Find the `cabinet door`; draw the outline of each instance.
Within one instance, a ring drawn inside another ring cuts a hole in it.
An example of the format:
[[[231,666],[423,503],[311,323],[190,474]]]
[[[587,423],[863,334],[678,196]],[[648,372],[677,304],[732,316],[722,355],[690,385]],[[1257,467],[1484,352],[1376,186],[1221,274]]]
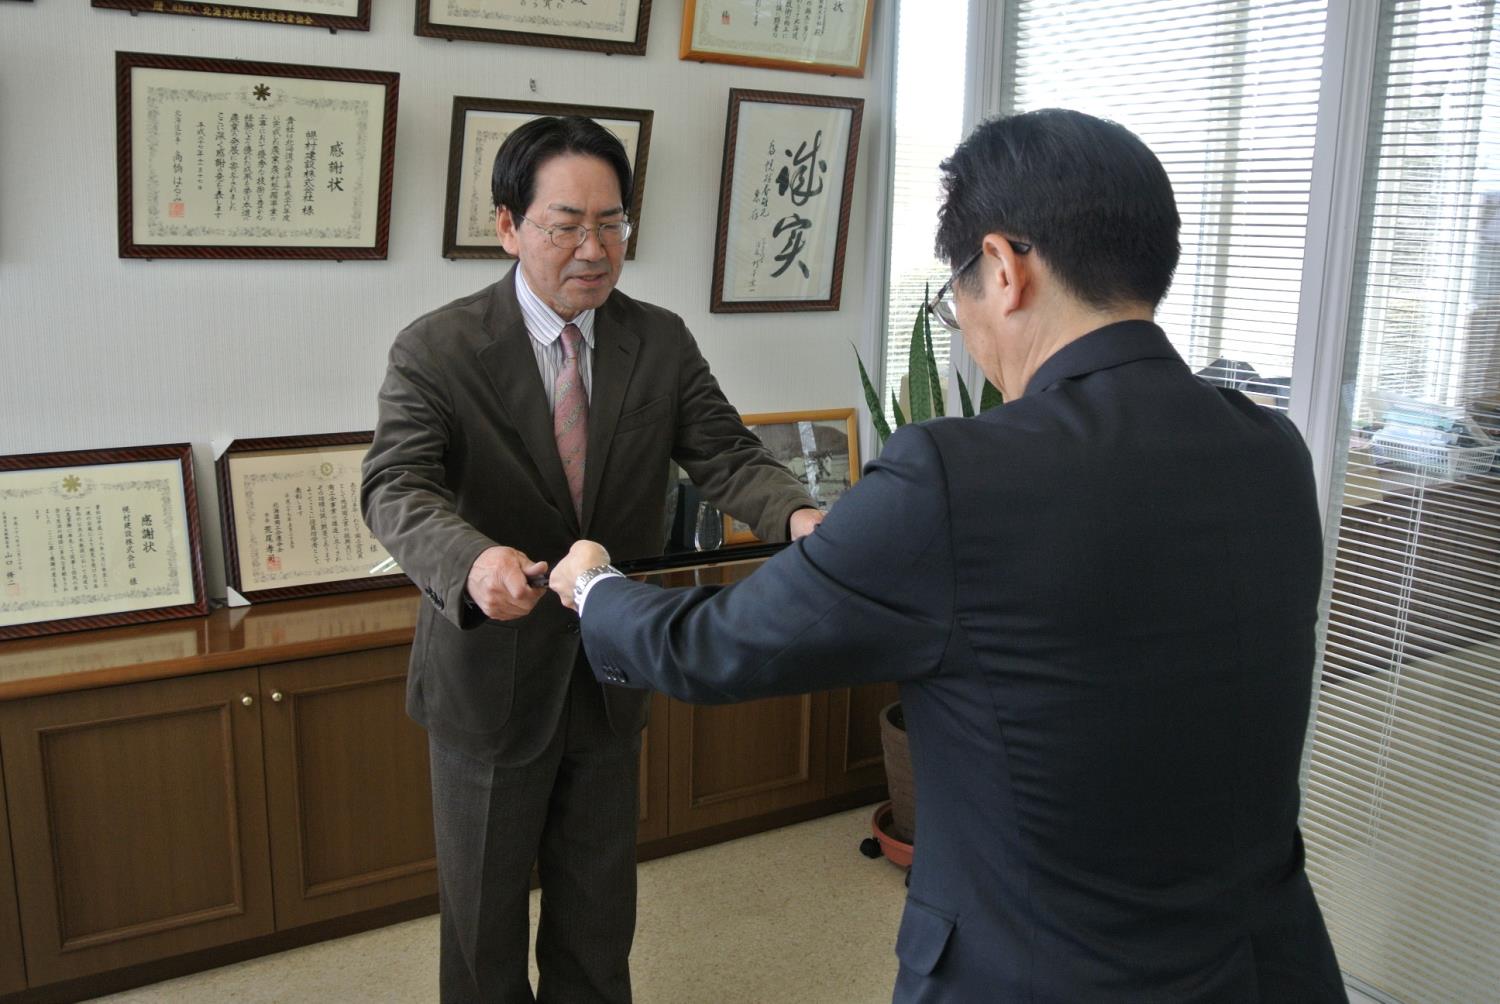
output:
[[[268,666],[260,670],[269,818],[274,869],[277,927],[281,929],[430,895],[437,891],[427,739],[425,732],[405,715],[404,698],[409,645]]]
[[[827,694],[820,693],[767,699],[726,706],[695,706],[671,701],[669,711],[671,755],[669,798],[670,830],[675,834],[814,802],[823,797],[826,772]]]
[[[835,794],[885,786],[885,777],[879,716],[882,709],[899,699],[899,687],[894,683],[884,683],[831,692],[829,696],[829,758],[827,792]]]
[[[657,692],[652,695],[649,724],[642,736],[639,790],[638,844],[666,837],[669,833],[668,804],[669,700]]]
[[[26,984],[18,910],[14,885],[3,773],[0,769],[0,995],[21,990]]]
[[[0,731],[27,970],[33,986],[256,937],[273,931],[259,713],[253,669],[36,698],[0,705]]]

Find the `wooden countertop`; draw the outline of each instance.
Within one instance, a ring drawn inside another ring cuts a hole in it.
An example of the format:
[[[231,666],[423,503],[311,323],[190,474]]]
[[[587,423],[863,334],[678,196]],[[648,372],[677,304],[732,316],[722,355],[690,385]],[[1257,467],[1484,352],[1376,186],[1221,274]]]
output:
[[[405,585],[394,588],[217,609],[206,616],[0,642],[0,701],[392,646],[411,642],[421,596],[413,586]]]

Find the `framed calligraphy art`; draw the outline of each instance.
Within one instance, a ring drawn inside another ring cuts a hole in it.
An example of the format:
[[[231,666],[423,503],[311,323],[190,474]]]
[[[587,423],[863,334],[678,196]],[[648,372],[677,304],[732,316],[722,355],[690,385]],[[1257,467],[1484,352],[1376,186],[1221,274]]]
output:
[[[395,144],[399,73],[121,52],[116,54],[118,144],[119,256],[125,258],[383,259],[387,256]]]
[[[509,258],[497,236],[491,182],[495,156],[504,140],[519,126],[538,117],[578,115],[594,119],[622,141],[632,168],[632,191],[625,194],[626,215],[635,225],[624,257],[634,259],[641,228],[641,216],[654,112],[647,110],[520,101],[457,96],[454,100],[450,145],[443,250],[445,259]]]
[[[762,442],[773,456],[804,484],[819,509],[826,512],[859,478],[858,440],[854,408],[744,415],[740,419]],[[747,524],[725,515],[723,538],[724,544],[740,544],[758,540]]]
[[[629,55],[645,55],[652,0],[572,0],[568,4],[547,0],[416,0],[415,35],[447,39],[540,46]]]
[[[714,313],[839,310],[851,200],[862,119],[863,99],[731,89],[729,97],[710,308]]]
[[[325,28],[331,31],[344,30],[369,31],[372,0],[233,0],[229,2],[200,2],[196,0],[92,0],[92,6],[97,8],[206,17],[230,20]]]
[[[207,605],[202,576],[199,525],[189,443],[115,449],[0,456],[0,640],[206,614]]]
[[[361,466],[372,439],[371,431],[305,436],[234,440],[216,459],[227,580],[231,590],[231,604],[388,587],[409,582],[365,524],[360,509]]]
[[[778,0],[774,2],[731,2],[727,0],[685,0],[679,54],[681,59],[859,77],[863,77],[876,0]]]

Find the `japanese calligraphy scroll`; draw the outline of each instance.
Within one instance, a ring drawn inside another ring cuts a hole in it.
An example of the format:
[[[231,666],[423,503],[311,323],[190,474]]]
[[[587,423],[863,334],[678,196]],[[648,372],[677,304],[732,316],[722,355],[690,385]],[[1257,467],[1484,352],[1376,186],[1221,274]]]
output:
[[[255,601],[392,586],[408,582],[363,522],[359,499],[361,465],[373,435],[369,431],[312,436],[234,440],[216,461],[228,583],[244,600]]]
[[[415,34],[441,38],[574,49],[620,54],[645,55],[652,0],[467,0],[416,0]]]
[[[216,258],[385,258],[387,253],[394,152],[398,73],[191,58],[117,52],[119,235],[121,257]]]
[[[190,445],[177,445],[0,457],[0,639],[202,614],[206,612]]]
[[[727,63],[837,75],[863,76],[875,0],[685,0],[680,47],[680,59]]]
[[[92,0],[92,7],[143,12],[208,17],[219,19],[333,29],[369,31],[372,0],[229,0],[225,2],[205,2],[201,0]]]
[[[730,91],[711,300],[712,312],[838,310],[863,107],[862,99],[737,90]]]
[[[634,259],[638,240],[654,112],[647,110],[506,100],[459,96],[454,101],[449,160],[443,256],[452,259],[509,258],[498,241],[490,180],[497,150],[511,132],[526,122],[542,116],[581,115],[595,120],[621,140],[632,168],[632,192],[624,193],[626,215],[636,225],[626,250],[626,259]]]

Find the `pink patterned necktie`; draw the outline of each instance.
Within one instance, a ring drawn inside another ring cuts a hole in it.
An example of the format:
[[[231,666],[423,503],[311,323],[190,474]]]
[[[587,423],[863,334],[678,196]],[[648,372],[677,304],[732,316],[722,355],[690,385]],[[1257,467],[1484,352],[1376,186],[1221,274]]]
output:
[[[575,512],[581,522],[581,516],[587,434],[588,400],[580,374],[579,345],[582,336],[578,328],[570,323],[564,327],[561,334],[565,357],[564,364],[557,377],[554,389],[554,432],[559,456],[562,462]]]

